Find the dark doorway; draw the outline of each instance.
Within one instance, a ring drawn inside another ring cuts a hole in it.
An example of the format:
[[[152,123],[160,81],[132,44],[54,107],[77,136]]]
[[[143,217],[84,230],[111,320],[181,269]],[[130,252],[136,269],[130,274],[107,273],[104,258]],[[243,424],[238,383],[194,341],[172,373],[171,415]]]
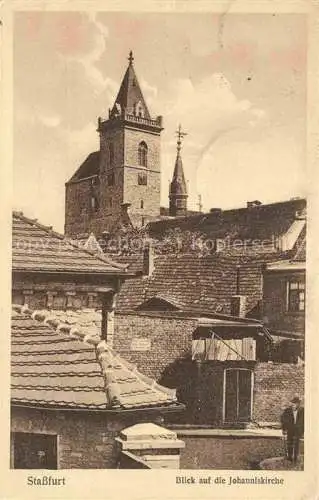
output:
[[[252,371],[247,369],[226,369],[224,379],[224,419],[225,423],[249,422],[251,419],[252,397]]]
[[[14,459],[13,462],[14,469],[57,469],[57,436],[55,435],[42,434],[38,433],[23,433],[17,432],[12,434]]]

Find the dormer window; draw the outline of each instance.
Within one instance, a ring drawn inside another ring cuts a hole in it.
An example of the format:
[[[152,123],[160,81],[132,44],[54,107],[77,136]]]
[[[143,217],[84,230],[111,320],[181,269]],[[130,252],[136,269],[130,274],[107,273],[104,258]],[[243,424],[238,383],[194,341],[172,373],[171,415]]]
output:
[[[139,144],[138,151],[138,162],[140,166],[148,167],[147,166],[147,161],[148,149],[147,144],[143,141]]]

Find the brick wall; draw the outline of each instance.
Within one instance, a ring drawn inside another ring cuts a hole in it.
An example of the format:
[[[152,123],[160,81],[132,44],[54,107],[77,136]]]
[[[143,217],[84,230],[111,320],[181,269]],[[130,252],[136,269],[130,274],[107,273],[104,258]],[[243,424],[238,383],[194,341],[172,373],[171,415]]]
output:
[[[144,217],[145,222],[159,215],[160,205],[160,172],[149,171],[148,169],[142,169],[126,167],[124,171],[124,203],[131,203],[130,212],[130,216],[133,223],[135,226],[136,221]],[[147,175],[147,185],[138,185],[138,174],[142,172]],[[143,200],[143,208],[141,208],[141,200]]]
[[[289,280],[305,282],[305,272],[293,273],[289,273],[265,273],[264,278],[264,287],[263,310],[264,320],[267,326],[272,329],[304,334],[305,330],[305,316],[304,312],[291,312],[287,311],[287,284]]]
[[[254,393],[254,420],[257,422],[275,422],[279,423],[281,414],[284,408],[288,405],[291,398],[298,394],[302,398],[304,394],[304,365],[288,364],[258,363],[255,368]]]
[[[133,224],[140,226],[144,217],[144,224],[153,217],[159,215],[160,211],[160,187],[161,183],[160,178],[160,136],[156,134],[152,134],[146,131],[140,130],[125,129],[124,156],[124,162],[125,166],[124,173],[124,203],[131,203],[130,214]],[[148,149],[147,160],[147,168],[139,167],[138,156],[138,146],[143,140],[147,144]],[[138,173],[147,173],[147,185],[138,185]],[[143,208],[141,208],[141,200],[143,200]]]
[[[93,232],[99,237],[103,231],[110,231],[120,213],[122,203],[131,203],[131,216],[133,224],[140,226],[142,222],[146,223],[153,218],[159,215],[160,209],[160,135],[143,130],[126,129],[120,121],[116,127],[112,124],[100,131],[100,149],[101,153],[99,178],[96,188],[92,189],[91,180],[84,180],[66,185],[66,217],[65,232],[70,235]],[[148,146],[147,168],[139,167],[138,160],[138,146],[143,140]],[[100,206],[95,212],[90,209],[90,199],[93,191],[96,195]],[[138,184],[138,172],[146,172],[148,177],[146,186]],[[110,186],[106,178],[110,173],[114,173],[114,184]],[[114,153],[112,165],[110,161],[110,144],[112,144]],[[141,208],[141,200],[143,200],[143,208]]]
[[[116,468],[120,451],[115,440],[121,430],[137,423],[146,422],[152,422],[156,423],[159,416],[157,411],[146,411],[131,412],[125,415],[113,415],[100,412],[84,411],[67,411],[59,410],[53,411],[30,408],[12,407],[11,414],[11,432],[22,432],[52,434],[58,435],[58,469],[83,468]],[[11,446],[11,467],[13,467],[13,446]]]
[[[100,134],[100,141],[101,161],[100,165],[101,169],[101,172],[107,171],[114,167],[118,167],[123,165],[124,161],[124,132],[122,128],[110,128]],[[112,142],[114,155],[113,156],[113,164],[110,164],[109,146]]]
[[[26,432],[37,433],[58,434],[58,468],[62,469],[75,468],[113,468],[116,464],[116,447],[114,439],[118,432],[115,430],[108,429],[107,417],[103,414],[96,414],[88,412],[76,412],[50,411],[25,408],[12,408],[11,432]]]
[[[84,180],[66,185],[65,204],[65,230],[66,234],[71,235],[87,232],[91,224],[91,220],[96,218],[98,216],[98,212],[92,212],[90,205],[92,193],[99,198],[99,189],[92,189],[92,183],[91,179],[84,179]]]
[[[196,325],[196,320],[192,319],[169,318],[157,317],[153,315],[140,314],[121,314],[117,313],[115,317],[114,342],[114,349],[125,358],[138,365],[139,370],[147,375],[158,380],[174,383],[173,373],[179,376],[178,369],[181,360],[191,358],[192,342],[192,334]],[[169,385],[173,388],[177,385]],[[189,361],[185,361],[188,366]],[[179,379],[175,380],[179,383]]]
[[[144,141],[147,145],[148,150],[147,159],[147,169],[151,170],[160,171],[160,136],[157,134],[153,134],[149,132],[141,130],[125,129],[125,142],[124,146],[125,148],[124,161],[125,165],[132,166],[138,166],[138,147],[140,142]]]

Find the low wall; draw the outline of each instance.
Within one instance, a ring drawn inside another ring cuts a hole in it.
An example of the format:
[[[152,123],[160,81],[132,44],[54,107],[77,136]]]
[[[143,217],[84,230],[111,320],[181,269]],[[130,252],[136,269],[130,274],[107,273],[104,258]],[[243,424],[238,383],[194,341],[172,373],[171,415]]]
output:
[[[238,470],[257,469],[259,462],[267,458],[279,456],[283,456],[284,452],[283,440],[279,437],[237,437],[205,436],[201,437],[197,436],[186,436],[178,433],[178,435],[185,443],[185,448],[181,453],[181,469],[219,469]]]

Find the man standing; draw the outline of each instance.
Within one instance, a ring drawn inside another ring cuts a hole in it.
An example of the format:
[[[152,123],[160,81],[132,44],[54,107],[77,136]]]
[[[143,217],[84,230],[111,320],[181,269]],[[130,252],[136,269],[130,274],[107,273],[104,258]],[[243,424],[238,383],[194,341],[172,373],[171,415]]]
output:
[[[294,397],[291,401],[289,407],[284,410],[281,417],[281,422],[283,434],[287,439],[287,457],[289,461],[296,462],[299,454],[299,440],[303,437],[304,431],[304,410],[301,406],[301,401],[298,397]]]

